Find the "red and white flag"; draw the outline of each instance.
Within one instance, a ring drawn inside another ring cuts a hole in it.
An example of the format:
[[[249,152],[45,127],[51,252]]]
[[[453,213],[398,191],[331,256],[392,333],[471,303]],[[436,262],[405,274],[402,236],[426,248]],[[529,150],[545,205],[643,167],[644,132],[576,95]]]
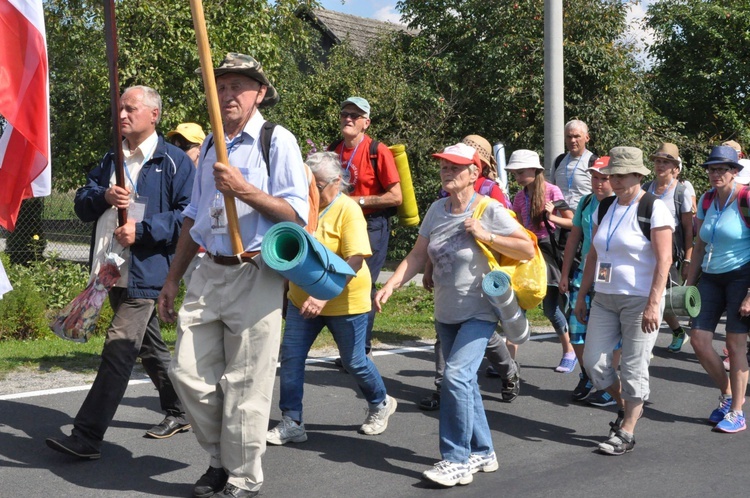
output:
[[[50,153],[48,64],[42,0],[0,0],[0,113],[7,122],[0,141],[0,225],[13,231],[21,202],[25,198],[49,195],[51,186]]]

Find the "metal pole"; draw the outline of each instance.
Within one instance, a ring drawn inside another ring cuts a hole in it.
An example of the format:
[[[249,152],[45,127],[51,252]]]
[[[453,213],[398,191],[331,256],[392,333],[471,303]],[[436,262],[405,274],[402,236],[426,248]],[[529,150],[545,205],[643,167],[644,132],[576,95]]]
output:
[[[545,0],[544,7],[544,159],[545,173],[549,178],[555,157],[564,151],[564,104],[563,49],[563,7],[562,0]]]

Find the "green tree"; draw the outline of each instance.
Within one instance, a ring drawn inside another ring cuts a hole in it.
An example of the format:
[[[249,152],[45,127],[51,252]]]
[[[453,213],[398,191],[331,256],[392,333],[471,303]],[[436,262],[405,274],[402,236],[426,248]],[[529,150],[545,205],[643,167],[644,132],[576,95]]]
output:
[[[80,186],[87,171],[93,168],[111,145],[112,126],[109,102],[109,88],[101,3],[76,0],[48,0],[45,5],[50,73],[53,180],[56,187],[66,189]],[[183,0],[143,0],[136,2],[116,2],[119,54],[119,73],[121,89],[141,83],[159,90],[164,102],[164,114],[160,129],[165,131],[186,120],[198,122],[208,129],[208,118],[201,79],[194,71],[200,66],[189,4]],[[265,0],[204,0],[204,8],[213,60],[217,64],[227,52],[234,51],[252,54],[262,62],[272,78],[283,58],[282,49],[288,43],[305,44],[294,28],[293,10],[299,2],[295,0],[276,0],[272,6]]]
[[[543,140],[543,2],[527,0],[501,0],[494,2],[483,0],[402,0],[397,4],[409,26],[420,29],[421,47],[427,51],[422,69],[426,77],[432,80],[452,110],[447,134],[457,138],[468,133],[479,133],[492,140],[502,139],[510,149],[529,148],[541,151]],[[591,129],[593,149],[602,154],[615,145],[643,145],[649,138],[643,131],[662,125],[651,111],[642,89],[633,48],[620,40],[625,28],[625,5],[617,0],[565,0],[564,8],[565,119],[579,118],[587,122]]]
[[[654,41],[648,50],[654,62],[649,75],[653,103],[660,113],[673,122],[680,125],[693,142],[704,144],[713,143],[732,138],[746,144],[750,139],[750,131],[747,126],[747,117],[750,112],[750,73],[747,69],[747,62],[750,57],[750,11],[747,0],[661,0],[649,6],[646,18],[648,27],[654,31]]]

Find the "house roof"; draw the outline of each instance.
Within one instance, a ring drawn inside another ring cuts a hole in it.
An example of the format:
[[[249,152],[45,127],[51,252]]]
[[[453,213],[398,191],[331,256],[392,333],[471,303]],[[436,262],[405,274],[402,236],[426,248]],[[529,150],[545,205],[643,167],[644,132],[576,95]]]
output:
[[[348,40],[354,51],[360,55],[366,55],[371,45],[385,33],[399,31],[414,36],[419,32],[401,25],[342,13],[324,9],[311,9],[303,5],[296,11],[299,17],[308,19],[312,24],[335,44],[339,44]]]

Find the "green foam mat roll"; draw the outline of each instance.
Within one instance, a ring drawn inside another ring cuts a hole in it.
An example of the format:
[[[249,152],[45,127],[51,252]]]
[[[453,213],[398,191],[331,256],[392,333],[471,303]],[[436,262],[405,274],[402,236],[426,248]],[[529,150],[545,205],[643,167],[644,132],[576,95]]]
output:
[[[670,311],[676,316],[687,316],[694,318],[700,313],[701,305],[701,296],[696,286],[675,286],[667,290],[665,298],[665,311]]]

